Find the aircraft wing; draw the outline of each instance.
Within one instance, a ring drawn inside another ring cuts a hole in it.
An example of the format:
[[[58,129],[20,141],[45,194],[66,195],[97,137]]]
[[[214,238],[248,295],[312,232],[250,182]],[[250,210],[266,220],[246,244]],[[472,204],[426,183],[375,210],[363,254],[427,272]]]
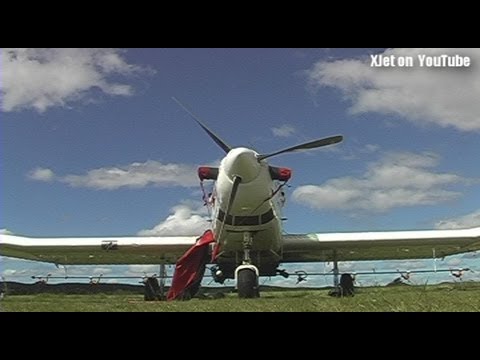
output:
[[[450,255],[480,250],[480,227],[470,229],[450,230],[395,231],[379,232],[322,233],[287,235],[283,235],[283,262],[296,262],[337,261],[385,260],[396,259],[403,259],[440,258]]]
[[[160,236],[146,237],[97,237],[63,238],[34,238],[12,235],[0,234],[0,255],[23,259],[47,262],[64,265],[113,264],[172,264],[188,250],[197,240],[197,236],[178,236],[164,237]]]

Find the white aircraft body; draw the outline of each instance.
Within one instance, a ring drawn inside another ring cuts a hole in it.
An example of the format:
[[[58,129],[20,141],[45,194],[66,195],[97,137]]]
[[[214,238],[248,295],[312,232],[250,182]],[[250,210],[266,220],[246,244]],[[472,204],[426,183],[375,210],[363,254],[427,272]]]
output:
[[[290,234],[284,234],[282,223],[282,208],[285,201],[283,186],[291,176],[291,169],[269,166],[266,159],[287,152],[311,149],[340,142],[343,136],[335,136],[306,143],[270,154],[263,155],[244,147],[232,148],[202,124],[190,111],[180,104],[226,153],[218,168],[203,166],[199,168],[200,180],[210,179],[215,181],[214,189],[208,203],[212,211],[212,229],[216,243],[209,249],[216,254],[214,280],[222,282],[227,278],[236,278],[239,297],[258,297],[258,276],[278,276],[280,263],[319,262],[334,262],[334,270],[338,273],[337,261],[439,258],[454,254],[480,250],[480,227],[456,230],[440,230]],[[186,236],[36,238],[6,234],[0,234],[0,255],[65,265],[76,264],[173,264],[193,245],[201,234]]]

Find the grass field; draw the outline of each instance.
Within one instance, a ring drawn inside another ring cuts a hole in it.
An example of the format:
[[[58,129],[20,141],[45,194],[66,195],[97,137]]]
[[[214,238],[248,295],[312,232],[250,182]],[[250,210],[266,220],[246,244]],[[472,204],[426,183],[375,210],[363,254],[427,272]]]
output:
[[[238,299],[236,294],[230,293],[223,298],[217,299],[193,299],[189,301],[159,302],[144,302],[142,295],[121,294],[109,295],[104,294],[86,295],[43,294],[31,295],[18,295],[6,296],[0,303],[0,310],[6,312],[43,311],[64,312],[108,312],[112,311],[131,312],[209,312],[213,311],[224,312],[359,312],[367,311],[372,312],[455,312],[459,311],[476,312],[480,311],[480,283],[454,283],[424,286],[408,286],[386,287],[360,288],[354,297],[348,298],[331,298],[326,289],[310,290],[299,289],[280,291],[263,291],[259,299]]]

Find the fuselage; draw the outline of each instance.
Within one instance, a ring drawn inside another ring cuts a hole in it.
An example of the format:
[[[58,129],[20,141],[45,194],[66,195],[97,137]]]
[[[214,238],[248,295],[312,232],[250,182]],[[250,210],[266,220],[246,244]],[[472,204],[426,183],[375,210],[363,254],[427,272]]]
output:
[[[280,183],[272,178],[270,167],[266,161],[257,159],[259,153],[247,148],[236,148],[229,151],[220,164],[214,194],[215,199],[213,209],[213,229],[219,250],[217,261],[228,275],[241,261],[241,255],[244,248],[244,235],[247,231],[252,234],[251,250],[252,254],[252,261],[259,269],[261,275],[273,275],[281,259],[282,245],[282,216],[281,212],[284,201],[284,194]],[[229,212],[226,214],[235,178],[241,179]]]

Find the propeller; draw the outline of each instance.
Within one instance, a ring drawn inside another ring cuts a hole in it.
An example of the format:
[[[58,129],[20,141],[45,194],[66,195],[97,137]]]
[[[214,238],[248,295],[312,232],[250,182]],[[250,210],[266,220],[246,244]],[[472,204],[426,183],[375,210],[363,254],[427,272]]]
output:
[[[201,120],[197,117],[184,105],[177,99],[174,97],[171,98],[188,113],[199,125],[214,141],[217,145],[223,149],[225,153],[228,153],[231,149],[232,148],[228,145],[207,127],[203,124]]]
[[[291,147],[273,153],[267,154],[258,155],[257,157],[258,161],[281,154],[295,151],[313,149],[334,144],[341,142],[343,140],[343,136],[339,135],[333,136],[316,140]],[[172,99],[190,115],[197,123],[224,152],[227,153],[233,148],[227,144],[217,135],[213,132],[196,116],[183,104],[176,98],[172,96]]]
[[[344,136],[339,135],[333,136],[321,139],[316,140],[298,145],[272,153],[259,155],[256,158],[260,161],[270,157],[285,153],[297,151],[302,150],[312,149],[324,146],[335,144],[341,142]]]

